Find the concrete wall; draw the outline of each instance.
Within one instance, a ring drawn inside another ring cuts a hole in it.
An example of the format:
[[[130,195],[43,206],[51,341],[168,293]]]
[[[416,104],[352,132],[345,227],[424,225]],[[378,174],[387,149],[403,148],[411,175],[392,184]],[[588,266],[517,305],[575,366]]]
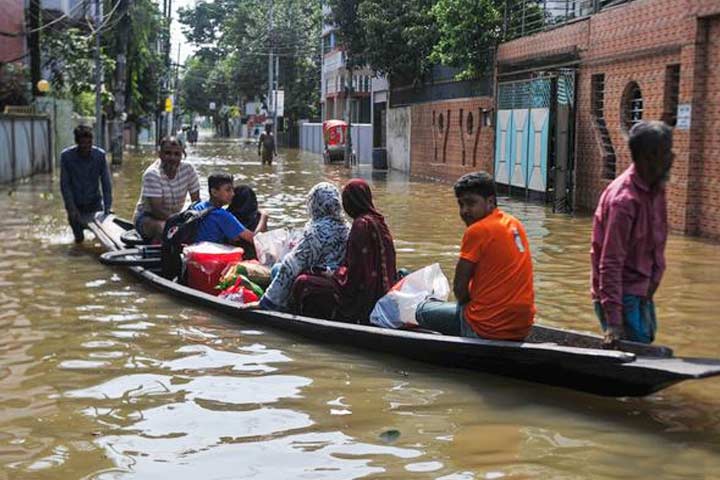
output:
[[[639,85],[643,99],[643,120],[661,120],[673,109],[668,96],[671,84],[665,69],[672,65],[680,65],[679,104],[689,105],[692,111],[690,128],[674,128],[675,163],[668,187],[668,211],[671,228],[685,233],[720,238],[720,110],[720,0],[637,0],[604,11],[576,23],[502,44],[498,50],[497,61],[501,64],[509,64],[547,57],[574,50],[579,57],[577,85],[575,205],[591,211],[610,180],[603,178],[604,156],[598,124],[595,120],[592,104],[592,75],[601,74],[605,77],[604,112],[608,133],[617,157],[616,174],[620,174],[631,162],[627,141],[627,130],[622,121],[623,95],[631,81]]]
[[[372,164],[372,124],[352,124],[351,129],[353,148],[360,164]],[[322,134],[322,123],[302,123],[300,129],[299,148],[302,150],[322,154],[324,150],[324,144]]]
[[[50,122],[45,116],[26,116],[4,115],[0,114],[0,183],[12,182],[32,175],[36,173],[52,171],[52,166]]]
[[[60,154],[67,147],[74,145],[74,137],[73,130],[76,126],[73,120],[73,106],[71,100],[56,99],[49,97],[41,97],[35,100],[35,106],[37,110],[47,115],[50,120],[53,140],[53,147],[52,149],[55,167],[59,166]]]
[[[411,158],[411,111],[410,107],[401,107],[387,109],[387,133],[386,142],[388,165],[390,169],[408,173],[410,172]]]

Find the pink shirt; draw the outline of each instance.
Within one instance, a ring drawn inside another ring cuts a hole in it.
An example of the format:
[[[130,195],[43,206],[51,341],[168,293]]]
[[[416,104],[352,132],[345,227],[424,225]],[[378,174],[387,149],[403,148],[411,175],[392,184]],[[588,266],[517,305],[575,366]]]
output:
[[[601,302],[606,320],[611,325],[622,325],[622,295],[646,296],[651,282],[658,284],[666,267],[664,253],[668,233],[665,188],[661,187],[653,190],[642,180],[636,171],[635,166],[631,165],[604,190],[593,218],[591,258],[592,266],[592,297]]]

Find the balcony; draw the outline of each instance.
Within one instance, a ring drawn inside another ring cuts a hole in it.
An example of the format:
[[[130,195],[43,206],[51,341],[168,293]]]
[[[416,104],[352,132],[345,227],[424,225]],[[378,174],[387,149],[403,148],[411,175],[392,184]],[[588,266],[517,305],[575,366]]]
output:
[[[503,28],[503,39],[506,41],[552,29],[599,12],[606,9],[632,1],[633,0],[507,0],[505,6]]]

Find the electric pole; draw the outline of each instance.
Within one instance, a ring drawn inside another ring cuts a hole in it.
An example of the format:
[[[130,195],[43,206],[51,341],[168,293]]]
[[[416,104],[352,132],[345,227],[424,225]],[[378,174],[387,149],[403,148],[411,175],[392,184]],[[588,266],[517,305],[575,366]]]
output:
[[[103,4],[101,0],[95,0],[96,13],[95,28],[96,39],[95,44],[95,93],[96,97],[95,102],[95,116],[96,120],[95,129],[95,134],[96,144],[102,148],[104,145],[103,139],[102,116],[102,99],[101,95],[102,75],[102,68],[100,52],[101,35],[102,11]]]
[[[279,78],[279,56],[275,54],[275,70],[274,79],[275,87],[273,93],[274,97],[273,102],[273,135],[275,139],[276,149],[277,147],[277,124],[278,100]]]
[[[271,114],[271,103],[274,81],[273,49],[274,45],[273,30],[274,0],[270,0],[268,19],[269,52],[268,63],[268,84],[267,107],[268,118]]]
[[[40,36],[40,17],[41,0],[30,0],[28,8],[29,17],[28,22],[30,33],[28,36],[28,47],[30,51],[30,69],[33,97],[36,98],[40,93],[37,86],[41,78]]]
[[[131,11],[134,0],[117,0],[122,2],[117,13],[123,17],[119,26],[120,30],[118,36],[116,66],[115,74],[113,116],[111,139],[112,164],[117,165],[122,165],[124,141],[123,135],[124,129],[124,124],[127,117],[126,113],[127,47],[127,39],[130,33],[131,19],[126,15]]]

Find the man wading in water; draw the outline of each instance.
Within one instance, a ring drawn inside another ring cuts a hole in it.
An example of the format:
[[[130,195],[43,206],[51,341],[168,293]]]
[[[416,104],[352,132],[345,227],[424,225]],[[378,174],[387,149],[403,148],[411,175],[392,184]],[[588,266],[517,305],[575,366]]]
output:
[[[272,165],[272,160],[277,154],[275,139],[272,133],[272,126],[268,123],[265,127],[265,131],[260,136],[258,142],[258,154],[261,158],[262,164]]]
[[[92,219],[97,211],[103,210],[106,214],[110,213],[112,204],[112,190],[111,179],[104,150],[93,146],[93,133],[89,126],[78,126],[74,131],[76,146],[65,149],[61,154],[60,162],[61,166],[60,178],[61,190],[68,217],[68,221],[72,229],[76,244],[84,241],[84,230]],[[99,184],[102,184],[102,196],[100,195]]]

